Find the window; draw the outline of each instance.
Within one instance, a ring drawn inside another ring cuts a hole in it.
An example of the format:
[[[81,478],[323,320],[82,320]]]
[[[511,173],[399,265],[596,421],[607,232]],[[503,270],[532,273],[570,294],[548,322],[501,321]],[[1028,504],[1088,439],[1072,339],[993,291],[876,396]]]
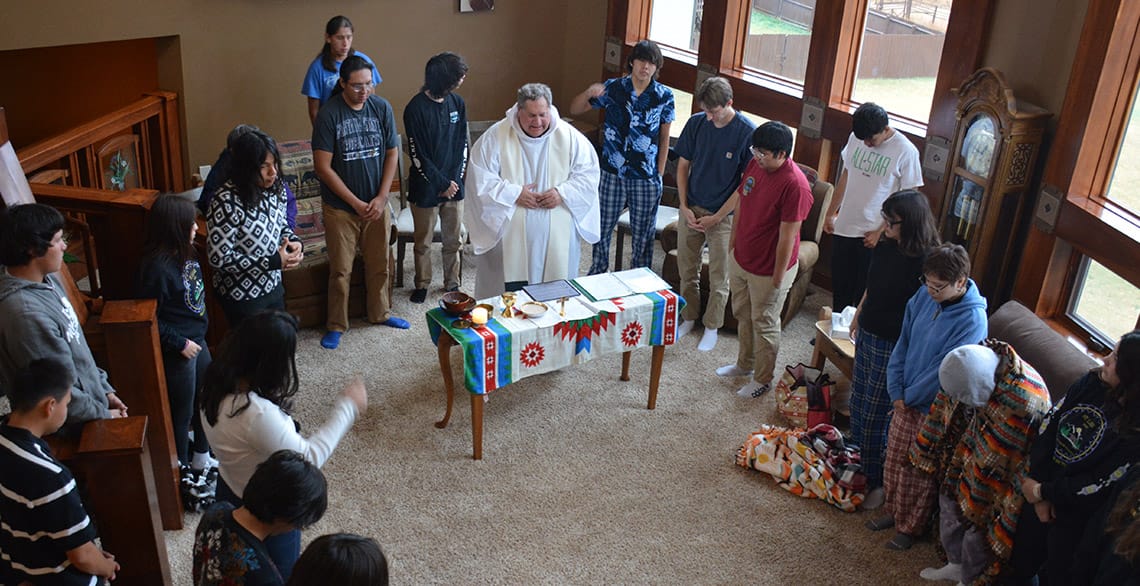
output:
[[[1140,215],[1140,118],[1138,110],[1140,106],[1140,100],[1134,99],[1133,104],[1128,116],[1128,120],[1114,170],[1105,197],[1136,215]]]
[[[674,96],[675,118],[670,127],[670,136],[676,138],[680,136],[685,124],[694,111],[693,100],[693,94],[670,86],[665,86],[672,90]]]
[[[1087,257],[1083,257],[1077,276],[1077,282],[1072,295],[1069,310],[1069,317],[1094,333],[1094,337],[1111,349],[1119,338],[1136,327],[1137,319],[1140,314],[1140,289],[1114,273],[1099,263]]]
[[[703,4],[703,0],[653,0],[651,7],[649,38],[657,43],[694,54],[698,51]]]
[[[921,122],[926,122],[929,118],[952,0],[911,0],[899,1],[869,0],[859,58],[851,99],[856,102],[875,102],[893,113]]]
[[[755,114],[753,113],[738,109],[738,113],[742,115],[758,127],[766,122],[770,121],[769,119]],[[793,147],[797,136],[798,128],[790,125],[790,129],[793,137]]]
[[[745,40],[742,64],[744,68],[792,81],[802,86],[805,79],[814,17],[814,2],[799,2],[788,0],[753,0],[751,4],[747,36]]]

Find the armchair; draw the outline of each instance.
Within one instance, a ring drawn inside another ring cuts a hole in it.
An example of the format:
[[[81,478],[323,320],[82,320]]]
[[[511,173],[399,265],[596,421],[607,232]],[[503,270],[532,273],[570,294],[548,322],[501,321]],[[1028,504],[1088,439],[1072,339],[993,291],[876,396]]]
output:
[[[808,216],[802,224],[798,260],[798,272],[781,311],[781,324],[785,325],[799,310],[805,297],[814,272],[814,268],[819,259],[819,242],[822,233],[824,213],[830,204],[834,189],[831,183],[819,179],[817,171],[800,164],[801,169],[805,174],[811,187],[814,201]],[[675,289],[679,291],[680,279],[677,262],[677,231],[676,224],[672,223],[663,230],[660,236],[662,246],[666,253],[662,270],[663,278]],[[685,300],[690,303],[697,303],[703,310],[706,304],[709,287],[708,261],[706,256],[703,263],[700,279],[701,300]],[[724,327],[735,330],[738,322],[730,309],[726,311]],[[731,308],[731,294],[727,307]]]

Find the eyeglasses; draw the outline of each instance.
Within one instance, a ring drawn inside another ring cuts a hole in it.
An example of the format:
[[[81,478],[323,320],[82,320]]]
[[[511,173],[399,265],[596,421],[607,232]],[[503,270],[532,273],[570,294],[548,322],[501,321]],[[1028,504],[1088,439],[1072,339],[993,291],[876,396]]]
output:
[[[902,223],[902,219],[892,221],[890,216],[884,211],[881,211],[881,216],[888,226],[893,227],[898,225]]]
[[[758,148],[754,146],[750,147],[750,151],[754,157],[758,160],[764,160],[769,155]]]
[[[951,285],[952,283],[949,282],[941,285],[935,285],[928,281],[924,274],[918,278],[919,282],[926,287],[928,291],[932,294],[937,295]]]
[[[348,84],[349,88],[356,93],[364,93],[373,89],[375,84],[369,83],[367,84]]]

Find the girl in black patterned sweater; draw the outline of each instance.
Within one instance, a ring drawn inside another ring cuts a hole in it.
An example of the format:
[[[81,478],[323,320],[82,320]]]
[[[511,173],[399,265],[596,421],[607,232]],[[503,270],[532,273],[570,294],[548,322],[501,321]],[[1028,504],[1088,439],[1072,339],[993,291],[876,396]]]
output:
[[[280,270],[297,266],[303,258],[301,241],[288,226],[285,189],[279,177],[279,155],[275,141],[261,131],[252,131],[239,138],[234,146],[230,177],[210,202],[208,216],[208,255],[210,266],[214,268],[213,283],[230,326],[235,327],[246,317],[267,309],[284,309],[284,294]]]

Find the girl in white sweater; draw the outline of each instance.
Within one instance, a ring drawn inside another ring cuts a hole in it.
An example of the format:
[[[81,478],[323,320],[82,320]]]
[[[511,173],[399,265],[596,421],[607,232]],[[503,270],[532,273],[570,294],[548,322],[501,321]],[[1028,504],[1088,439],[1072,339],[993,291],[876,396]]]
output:
[[[296,451],[318,467],[323,465],[356,418],[367,406],[367,395],[363,382],[357,377],[342,390],[327,421],[310,436],[302,436],[290,414],[293,396],[297,393],[298,383],[295,359],[297,320],[283,311],[267,311],[248,318],[227,336],[207,374],[200,401],[204,430],[219,462],[220,477],[216,498],[241,506],[241,496],[250,477],[258,465],[276,451],[284,449]],[[300,532],[292,532],[268,539],[265,543],[278,568],[287,579],[300,553]]]

